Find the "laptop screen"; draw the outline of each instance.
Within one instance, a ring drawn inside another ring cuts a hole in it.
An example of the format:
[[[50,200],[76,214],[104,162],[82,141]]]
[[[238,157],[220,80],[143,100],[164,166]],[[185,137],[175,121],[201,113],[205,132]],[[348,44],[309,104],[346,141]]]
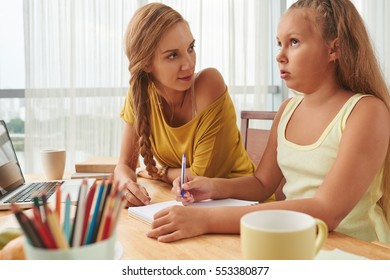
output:
[[[0,198],[1,198],[24,183],[24,179],[15,151],[8,132],[5,122],[2,120],[0,120]]]

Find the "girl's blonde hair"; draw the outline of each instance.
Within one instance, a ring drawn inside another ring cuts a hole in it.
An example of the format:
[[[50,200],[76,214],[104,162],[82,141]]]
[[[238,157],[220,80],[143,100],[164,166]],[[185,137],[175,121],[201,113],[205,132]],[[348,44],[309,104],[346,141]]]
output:
[[[390,100],[389,91],[373,49],[372,44],[363,20],[353,4],[348,0],[298,0],[289,9],[305,8],[314,9],[316,12],[314,17],[316,23],[323,35],[323,39],[328,42],[334,39],[338,38],[340,55],[337,61],[337,77],[342,87],[353,92],[358,93],[372,94],[384,102],[390,112]],[[389,185],[390,181],[390,147],[389,145],[384,164],[382,183],[383,196],[379,202],[386,216],[388,222],[390,225],[390,190]]]
[[[135,125],[139,140],[140,153],[144,160],[149,175],[159,178],[158,172],[151,148],[150,135],[150,108],[148,88],[151,81],[149,75],[143,70],[151,63],[160,40],[167,30],[179,22],[186,22],[180,14],[169,6],[159,3],[150,3],[140,8],[136,11],[128,25],[125,37],[125,51],[129,61],[130,83],[130,89],[133,101],[135,113]]]

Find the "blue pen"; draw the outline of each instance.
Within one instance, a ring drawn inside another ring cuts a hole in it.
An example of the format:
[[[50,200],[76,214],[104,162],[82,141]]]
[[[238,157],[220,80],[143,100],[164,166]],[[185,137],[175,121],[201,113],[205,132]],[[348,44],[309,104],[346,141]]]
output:
[[[185,182],[185,178],[186,162],[186,154],[183,154],[182,157],[181,174],[180,186],[181,190],[181,195],[183,199],[184,195],[185,191],[184,191],[183,187],[182,187]]]

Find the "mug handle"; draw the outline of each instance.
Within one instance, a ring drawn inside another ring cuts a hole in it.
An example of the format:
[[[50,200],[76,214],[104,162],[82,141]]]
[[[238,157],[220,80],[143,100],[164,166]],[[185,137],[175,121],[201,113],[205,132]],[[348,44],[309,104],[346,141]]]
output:
[[[317,236],[315,242],[315,256],[318,253],[324,244],[328,236],[328,228],[326,224],[322,220],[315,218],[316,225],[317,229]]]

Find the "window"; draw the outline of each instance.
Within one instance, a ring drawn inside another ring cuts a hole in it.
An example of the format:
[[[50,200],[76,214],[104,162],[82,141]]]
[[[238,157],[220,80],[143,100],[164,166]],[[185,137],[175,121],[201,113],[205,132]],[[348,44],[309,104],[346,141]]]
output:
[[[0,0],[0,41],[2,42],[0,45],[0,119],[5,120],[22,166],[24,165],[24,158],[23,154],[24,148],[24,130],[25,110],[24,91],[25,83],[24,50],[23,23],[23,11],[22,0],[6,1],[8,0]]]
[[[39,81],[40,98],[29,104],[27,111],[25,95],[26,90],[25,61],[25,40],[31,34],[23,28],[31,28],[31,24],[24,24],[24,15],[27,11],[23,5],[31,2],[20,0],[0,0],[0,79],[0,118],[6,121],[18,152],[18,156],[24,170],[24,150],[29,153],[28,159],[37,156],[37,151],[32,154],[28,151],[35,149],[34,143],[24,144],[26,114],[40,107],[45,102],[49,105],[40,111],[40,116],[36,119],[45,118],[48,127],[47,131],[58,126],[58,130],[66,130],[73,125],[73,130],[66,133],[54,133],[50,139],[60,145],[71,145],[75,154],[85,156],[101,151],[100,155],[117,156],[119,138],[116,134],[119,129],[112,126],[112,119],[118,118],[119,112],[128,82],[127,61],[121,48],[121,33],[133,11],[141,5],[152,1],[142,0],[100,1],[84,0],[76,1],[72,6],[75,12],[69,18],[69,27],[76,27],[78,41],[69,40],[63,32],[53,32],[62,37],[60,42],[72,42],[73,62],[79,64],[79,70],[81,74],[77,74],[73,85],[68,85],[68,77],[59,74],[56,62],[51,65],[52,72],[46,70],[36,75],[40,79],[45,78],[48,74],[56,74],[61,78],[48,85]],[[257,102],[264,102],[266,107],[261,109],[276,110],[288,95],[288,91],[280,77],[275,59],[278,49],[276,45],[276,29],[280,16],[295,0],[263,0],[247,1],[235,0],[231,1],[219,0],[212,1],[200,0],[177,1],[168,0],[162,1],[178,10],[190,22],[191,28],[197,40],[198,67],[215,67],[220,69],[228,85],[238,113],[249,104],[258,109]],[[265,72],[268,88],[267,100],[257,100],[255,79],[263,74],[256,71],[253,61],[259,61],[260,57],[253,57],[254,48],[253,43],[260,33],[252,28],[266,23],[268,27],[266,61],[260,68]],[[45,14],[47,21],[53,11],[62,16],[66,10],[63,5],[67,5],[67,1],[54,0],[50,1],[31,1],[32,5],[38,5],[39,9],[33,11],[40,25],[44,20],[39,13]],[[60,58],[68,51],[61,43],[40,52],[40,56],[30,55],[37,58],[36,64],[44,64],[44,60],[51,54]],[[371,30],[387,40],[377,48],[387,76],[386,67],[389,63],[389,55],[384,51],[388,41],[383,35],[384,29],[377,29],[374,24]],[[93,135],[91,131],[84,129],[75,133],[73,123],[82,123],[94,132],[104,126],[105,137]],[[105,70],[95,70],[103,63],[115,63],[120,64],[116,73],[111,71],[107,76]],[[117,53],[104,57],[98,53],[107,54],[105,50],[111,48],[114,43],[119,45]],[[364,0],[354,0],[363,16],[368,1]],[[236,29],[248,26],[243,32],[237,32],[233,35],[228,30],[233,21]],[[45,131],[30,127],[30,131],[37,132],[36,138],[50,135]],[[67,164],[67,170],[77,161],[84,159],[74,156]],[[213,15],[218,15],[222,23],[216,29]],[[248,62],[242,73],[238,67],[242,61]],[[236,15],[245,8],[252,12],[246,18],[244,13]],[[116,14],[107,18],[110,22],[96,19],[109,14]],[[58,96],[55,102],[47,101],[46,96]],[[62,119],[61,126],[53,116],[55,112]],[[265,6],[268,17],[255,16],[264,11]],[[67,110],[64,114],[56,112],[59,106]],[[47,29],[56,29],[59,25],[49,24]],[[90,138],[98,139],[93,144],[85,142]],[[91,16],[92,23],[85,23],[86,16]],[[230,46],[234,46],[235,56],[230,56],[231,52]],[[248,78],[243,77],[244,71],[253,75]],[[199,20],[199,13],[203,16],[204,26]],[[79,59],[82,55],[87,56],[85,62]],[[240,45],[245,38],[249,39],[246,44]],[[86,84],[80,83],[80,79],[86,79]],[[73,139],[68,135],[77,135],[77,139]],[[96,105],[90,105],[97,100],[101,101]],[[84,10],[85,14],[80,14],[79,8]],[[108,142],[111,148],[104,150]],[[78,48],[84,45],[90,46],[83,49]],[[376,4],[377,10],[383,4]],[[78,97],[70,99],[69,94]],[[106,104],[114,100],[108,108]],[[95,42],[104,42],[100,46]],[[228,47],[222,51],[222,45]],[[27,167],[33,163],[26,162]],[[37,171],[30,168],[28,172]],[[67,103],[56,103],[62,100]],[[61,47],[62,51],[54,50]],[[109,28],[104,24],[110,24]],[[235,16],[234,21],[230,19]]]

